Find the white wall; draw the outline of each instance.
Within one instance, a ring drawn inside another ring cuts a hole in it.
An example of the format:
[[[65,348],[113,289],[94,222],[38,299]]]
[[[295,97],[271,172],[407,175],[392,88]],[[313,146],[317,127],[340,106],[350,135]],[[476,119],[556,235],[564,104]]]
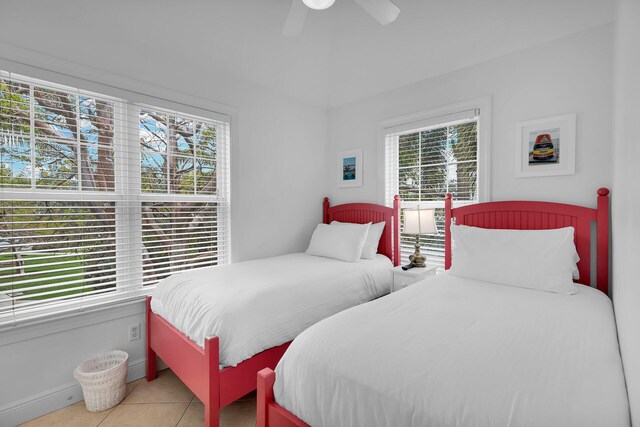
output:
[[[640,139],[638,132],[638,119],[640,115],[640,41],[640,2],[636,0],[620,0],[616,32],[615,72],[615,122],[612,225],[613,229],[613,296],[621,349],[631,409],[632,421],[634,425],[640,425],[640,282],[638,278],[637,265],[640,258],[640,177],[637,161],[640,157]]]
[[[232,248],[235,261],[259,258],[296,251],[303,251],[306,247],[314,227],[322,219],[322,200],[325,188],[324,183],[325,164],[328,129],[326,110],[312,108],[266,94],[254,93],[239,106],[240,121],[238,154],[233,158],[232,167],[234,171],[232,178],[236,183],[232,189]]]
[[[127,91],[137,92],[159,98],[137,95],[151,104],[191,112],[189,107],[174,102],[232,114],[232,192],[231,196],[232,258],[233,262],[304,250],[315,224],[321,220],[328,127],[326,110],[306,105],[245,81],[218,75],[206,68],[195,67],[186,71],[162,58],[142,58],[132,51],[130,57],[118,62],[120,68],[114,70],[114,63],[105,56],[105,63],[82,64],[82,56],[66,59],[36,53],[38,35],[28,32],[34,38],[23,42],[35,50],[0,43],[0,69],[118,96],[127,96]],[[144,340],[128,343],[128,325],[140,322],[144,327],[143,304],[139,303],[119,317],[88,314],[76,318],[85,326],[69,329],[67,321],[51,322],[50,335],[40,335],[41,325],[18,327],[0,333],[0,425],[9,426],[80,400],[81,396],[72,377],[72,370],[83,359],[106,350],[119,348],[129,352],[133,377],[141,377],[144,364]],[[109,40],[97,40],[98,48],[110,49]]]
[[[595,206],[597,188],[611,186],[612,92],[612,25],[607,25],[530,49],[522,51],[330,110],[329,114],[330,134],[327,180],[330,195],[335,203],[350,201],[383,201],[384,187],[380,145],[382,141],[377,131],[380,121],[490,95],[492,100],[491,183],[491,196],[492,200],[511,199],[535,199],[573,203]],[[515,178],[514,153],[515,125],[520,121],[557,115],[577,112],[577,150],[575,175],[560,177]],[[364,183],[362,188],[337,189],[337,151],[364,148]],[[410,62],[398,66],[410,66]]]
[[[0,332],[0,426],[9,427],[76,402],[82,400],[81,389],[72,376],[72,372],[79,362],[86,358],[114,349],[119,349],[129,352],[129,381],[142,377],[145,371],[144,334],[139,341],[128,342],[128,325],[140,324],[144,326],[144,302],[138,302],[115,310],[108,310],[30,326],[26,332],[23,328]],[[25,339],[24,333],[29,333],[30,338]]]

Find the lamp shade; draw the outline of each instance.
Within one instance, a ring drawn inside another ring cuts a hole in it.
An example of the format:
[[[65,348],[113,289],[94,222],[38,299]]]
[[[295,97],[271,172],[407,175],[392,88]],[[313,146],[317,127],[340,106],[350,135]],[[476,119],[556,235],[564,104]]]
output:
[[[335,0],[303,0],[303,3],[308,7],[315,10],[323,10],[328,8],[334,4]]]
[[[415,235],[426,234],[437,234],[438,230],[435,221],[435,211],[432,209],[422,209],[419,208],[415,209],[404,209],[404,220],[403,233]]]

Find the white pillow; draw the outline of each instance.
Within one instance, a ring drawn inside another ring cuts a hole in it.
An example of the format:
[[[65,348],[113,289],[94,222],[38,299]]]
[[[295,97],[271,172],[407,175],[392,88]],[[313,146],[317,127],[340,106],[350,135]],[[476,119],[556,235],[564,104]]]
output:
[[[326,224],[318,224],[313,234],[308,248],[306,253],[310,255],[326,257],[349,262],[355,262],[359,260],[369,228],[369,224],[363,224],[356,227],[332,227]]]
[[[578,286],[574,284],[572,279],[578,259],[574,243],[574,227],[546,230],[519,230],[487,229],[451,224],[451,234],[453,242],[452,265],[449,271],[452,275],[508,285],[564,294],[573,294],[578,292]]]
[[[386,223],[383,221],[375,224],[369,223],[370,225],[368,233],[366,237],[365,241],[360,258],[365,259],[371,260],[375,259],[379,243],[381,237]],[[333,226],[360,226],[361,224],[346,223],[337,221],[332,221],[330,225]]]

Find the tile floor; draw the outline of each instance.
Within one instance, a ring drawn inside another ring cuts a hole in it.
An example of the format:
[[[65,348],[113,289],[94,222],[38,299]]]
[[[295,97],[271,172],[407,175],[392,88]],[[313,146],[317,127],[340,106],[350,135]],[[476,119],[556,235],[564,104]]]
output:
[[[204,423],[203,405],[179,379],[169,370],[159,372],[157,380],[148,383],[144,378],[128,384],[125,398],[117,407],[98,413],[87,412],[83,401],[25,423],[21,427],[142,427],[202,427]],[[221,427],[255,427],[256,399],[255,391],[221,410]]]

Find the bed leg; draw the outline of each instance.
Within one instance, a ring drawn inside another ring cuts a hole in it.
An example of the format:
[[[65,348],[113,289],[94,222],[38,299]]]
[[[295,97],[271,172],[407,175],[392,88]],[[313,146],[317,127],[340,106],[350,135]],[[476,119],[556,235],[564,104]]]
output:
[[[150,328],[151,320],[151,297],[147,295],[146,300],[146,381],[153,381],[156,377],[156,373],[157,369],[156,364],[156,353],[152,350],[151,345],[151,326]]]
[[[268,407],[271,402],[273,402],[273,387],[275,380],[275,372],[269,368],[265,368],[258,372],[257,377],[257,402],[256,427],[268,427]]]
[[[220,397],[220,380],[219,357],[219,337],[212,337],[205,340],[205,353],[208,363],[206,375],[208,379],[208,397],[204,403],[205,408],[205,427],[219,427]]]
[[[219,427],[219,408],[217,403],[210,402],[204,405],[205,417],[205,427]]]
[[[156,362],[156,353],[149,347],[147,347],[147,352],[146,375],[146,379],[148,382],[156,379],[156,369],[157,371]]]

